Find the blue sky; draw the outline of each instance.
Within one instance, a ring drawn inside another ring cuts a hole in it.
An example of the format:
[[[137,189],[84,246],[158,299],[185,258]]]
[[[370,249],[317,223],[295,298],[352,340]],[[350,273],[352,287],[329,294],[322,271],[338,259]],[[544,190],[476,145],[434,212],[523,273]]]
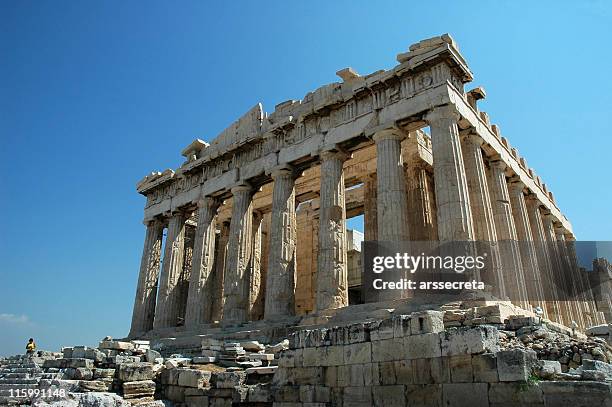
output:
[[[56,350],[63,345],[93,345],[105,335],[127,335],[144,235],[142,221],[143,198],[136,193],[134,184],[150,171],[177,167],[181,162],[180,150],[196,137],[209,140],[259,100],[269,112],[278,102],[299,98],[319,86],[337,80],[334,72],[349,65],[362,74],[395,65],[395,56],[415,41],[448,32],[455,37],[475,76],[474,86],[483,85],[489,94],[482,107],[549,186],[580,240],[612,240],[610,171],[612,92],[609,40],[612,36],[612,7],[605,1],[558,2],[431,2],[246,2],[225,3],[139,1],[0,1],[0,211],[3,221],[0,236],[0,355],[21,352],[28,337],[35,336],[41,348]]]

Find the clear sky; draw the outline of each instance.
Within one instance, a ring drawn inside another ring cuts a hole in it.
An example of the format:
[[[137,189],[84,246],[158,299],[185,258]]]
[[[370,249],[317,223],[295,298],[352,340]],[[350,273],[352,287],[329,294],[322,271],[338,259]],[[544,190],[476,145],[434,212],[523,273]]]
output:
[[[608,1],[494,2],[391,2],[341,1],[266,2],[138,1],[0,1],[0,209],[2,224],[0,235],[0,355],[21,352],[28,337],[36,337],[40,348],[55,350],[64,345],[94,345],[105,335],[119,337],[127,335],[144,236],[142,217],[144,198],[136,193],[134,184],[150,171],[176,167],[183,161],[179,151],[195,138],[209,140],[260,100],[268,112],[280,101],[302,98],[306,93],[334,80],[336,71],[349,65],[362,74],[394,66],[396,55],[418,40],[448,32],[456,39],[475,76],[474,86],[485,86],[489,97],[481,106],[549,186],[580,240],[612,240],[610,170],[612,94],[610,40],[612,36],[612,8]]]

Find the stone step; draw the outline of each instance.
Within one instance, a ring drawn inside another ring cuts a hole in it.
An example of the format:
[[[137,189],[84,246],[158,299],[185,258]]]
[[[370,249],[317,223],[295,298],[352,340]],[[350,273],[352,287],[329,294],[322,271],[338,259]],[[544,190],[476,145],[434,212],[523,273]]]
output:
[[[0,385],[5,384],[38,384],[39,380],[38,378],[2,378],[4,379],[0,379]]]
[[[16,373],[20,373],[35,374],[43,373],[43,369],[39,368],[16,368],[14,369],[0,369],[0,374]]]
[[[10,364],[2,366],[2,367],[6,369],[23,368],[35,368],[40,367],[35,363],[20,363],[18,364]]]
[[[29,378],[30,376],[29,374],[25,373],[8,373],[0,375],[0,379],[3,378]]]

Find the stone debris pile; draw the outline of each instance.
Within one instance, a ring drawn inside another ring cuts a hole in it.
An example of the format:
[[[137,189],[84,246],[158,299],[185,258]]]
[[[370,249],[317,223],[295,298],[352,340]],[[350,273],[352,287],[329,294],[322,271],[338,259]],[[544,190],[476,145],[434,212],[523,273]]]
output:
[[[265,344],[255,340],[205,337],[201,341],[201,356],[186,357],[179,353],[169,354],[160,346],[153,350],[147,341],[119,341],[105,338],[97,348],[78,346],[64,348],[61,353],[49,353],[33,359],[9,358],[0,362],[0,404],[30,404],[42,407],[125,407],[129,406],[152,407],[170,406],[185,407],[253,406],[302,407],[319,405],[340,406],[466,405],[500,407],[508,400],[540,407],[570,402],[579,405],[586,399],[605,406],[612,402],[612,370],[610,348],[602,338],[579,335],[573,337],[553,325],[542,324],[538,318],[522,315],[506,315],[502,308],[488,307],[480,310],[468,309],[458,326],[445,326],[447,322],[456,325],[457,310],[423,311],[406,314],[395,314],[385,319],[297,330],[280,343]],[[62,395],[16,400],[5,395],[12,386],[25,386],[31,389],[64,390]],[[481,324],[483,317],[496,323]]]

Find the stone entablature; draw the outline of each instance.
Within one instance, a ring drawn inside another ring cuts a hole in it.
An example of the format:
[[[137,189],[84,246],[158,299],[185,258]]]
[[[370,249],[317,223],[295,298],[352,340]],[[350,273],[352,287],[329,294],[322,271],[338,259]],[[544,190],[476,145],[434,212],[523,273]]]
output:
[[[424,126],[424,115],[435,106],[453,104],[461,115],[460,128],[474,128],[485,140],[484,150],[490,155],[498,154],[527,187],[566,229],[571,232],[571,225],[558,209],[544,183],[499,133],[499,126],[489,125],[487,115],[474,109],[476,99],[485,97],[481,88],[466,95],[463,91],[463,84],[471,80],[472,75],[452,40],[446,38],[420,54],[410,57],[411,52],[398,55],[399,65],[388,71],[378,71],[364,77],[339,73],[345,81],[324,86],[306,95],[303,100],[281,102],[271,114],[264,114],[261,104],[255,106],[223,132],[210,144],[197,140],[184,150],[182,154],[192,153],[179,169],[151,173],[138,183],[137,190],[147,197],[144,219],[150,219],[189,204],[195,205],[200,196],[211,195],[226,197],[232,186],[241,182],[249,182],[257,186],[272,180],[266,173],[274,166],[288,164],[304,169],[316,163],[318,154],[327,149],[340,147],[350,151],[371,142],[370,138],[377,129],[400,125],[410,130]]]

